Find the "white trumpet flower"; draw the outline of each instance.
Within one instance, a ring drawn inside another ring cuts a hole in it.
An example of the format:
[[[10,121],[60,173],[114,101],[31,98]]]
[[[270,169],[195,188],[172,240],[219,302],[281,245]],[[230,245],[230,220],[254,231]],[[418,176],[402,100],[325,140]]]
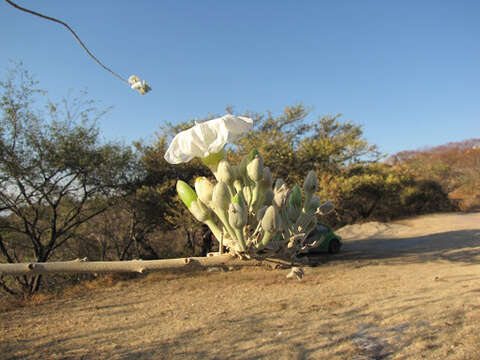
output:
[[[220,153],[227,143],[231,143],[242,134],[251,130],[253,126],[253,120],[250,118],[228,114],[219,118],[199,123],[188,129],[177,134],[172,141],[164,157],[166,161],[172,164],[177,164],[187,162],[196,157],[205,158],[210,155]]]

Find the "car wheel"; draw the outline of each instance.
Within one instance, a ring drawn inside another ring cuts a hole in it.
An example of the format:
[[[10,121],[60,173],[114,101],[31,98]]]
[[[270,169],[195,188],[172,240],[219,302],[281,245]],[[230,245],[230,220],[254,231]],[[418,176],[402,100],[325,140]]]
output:
[[[337,239],[332,239],[329,244],[329,247],[328,252],[331,254],[335,254],[339,252],[341,247],[341,244],[339,240]]]

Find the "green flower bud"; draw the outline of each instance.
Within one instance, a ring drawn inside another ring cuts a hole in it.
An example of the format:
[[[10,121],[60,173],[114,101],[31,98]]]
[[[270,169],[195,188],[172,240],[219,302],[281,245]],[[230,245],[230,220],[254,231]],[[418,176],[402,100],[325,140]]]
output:
[[[271,171],[268,167],[264,167],[263,172],[263,185],[265,188],[269,188],[271,187],[273,183],[273,179]]]
[[[242,192],[242,188],[243,188],[241,181],[237,179],[238,180],[235,180],[233,184],[234,188],[238,194],[239,193]]]
[[[271,233],[275,233],[280,230],[281,223],[280,222],[280,215],[276,207],[272,205],[266,209],[266,210],[261,222],[262,227],[265,232]]]
[[[319,189],[318,180],[316,175],[314,171],[311,170],[307,175],[304,182],[303,187],[305,192],[308,193],[313,193]]]
[[[292,191],[288,199],[288,205],[297,209],[301,209],[302,205],[302,197],[301,188],[297,185],[295,185],[292,189]]]
[[[246,186],[244,186],[242,190],[243,196],[247,204],[251,204],[250,203],[252,200],[252,191],[250,187]]]
[[[214,186],[212,198],[212,203],[214,207],[220,210],[227,210],[230,202],[230,194],[227,185],[223,182],[219,182]]]
[[[331,212],[335,209],[335,205],[330,201],[327,201],[320,205],[317,212],[321,214],[322,215],[326,215]]]
[[[274,202],[278,208],[282,208],[285,204],[290,191],[289,190],[285,183],[284,183],[277,187],[277,183],[274,192]]]
[[[229,206],[228,213],[229,218],[229,222],[231,226],[237,229],[240,229],[247,224],[247,214],[246,205],[241,194],[239,193],[233,197],[232,202]]]
[[[211,154],[206,157],[201,159],[202,163],[204,163],[207,167],[212,168],[216,168],[219,162],[225,157],[226,153],[226,152],[223,148],[220,152]]]
[[[316,212],[319,207],[321,204],[321,202],[318,196],[313,196],[310,201],[308,205],[308,211],[311,212]]]
[[[250,161],[254,159],[255,157],[259,155],[258,149],[254,148],[249,152],[248,157],[248,161]]]
[[[189,210],[193,201],[197,200],[197,195],[193,189],[185,182],[181,180],[178,180],[176,185],[176,189],[179,196],[179,197],[182,201],[187,207]]]
[[[269,206],[273,204],[274,197],[274,193],[271,189],[267,189],[264,194],[263,204]]]
[[[295,207],[288,204],[286,210],[288,218],[292,223],[295,223],[299,217],[301,213],[301,209],[299,209]]]
[[[263,161],[260,155],[259,155],[247,164],[247,173],[249,178],[253,181],[258,182],[262,180],[263,178]]]
[[[291,222],[295,223],[299,216],[300,216],[302,207],[302,197],[301,188],[297,185],[295,185],[292,190],[288,198],[287,203],[287,214],[288,218]]]
[[[205,204],[207,204],[211,201],[213,193],[213,189],[214,187],[212,183],[205,177],[197,177],[195,181],[195,189],[199,199]]]
[[[223,159],[218,164],[216,174],[217,180],[225,183],[229,186],[233,181],[235,177],[233,170],[231,166],[227,160]]]
[[[242,176],[241,174],[241,170],[239,165],[232,165],[231,167],[233,175],[234,181],[237,180],[241,180]]]
[[[232,199],[232,203],[239,204],[245,209],[247,208],[245,200],[242,194],[243,193],[237,193]]]
[[[259,221],[261,221],[268,207],[269,206],[263,206],[263,207],[259,209],[256,215],[256,219]]]
[[[284,180],[280,178],[276,179],[274,187],[274,192],[277,188],[278,189],[283,185],[285,184]]]
[[[239,165],[238,166],[238,174],[239,178],[246,177],[247,175],[247,169],[246,171],[247,165],[250,161],[249,157],[250,156],[246,155],[244,156],[243,156],[241,161]]]
[[[190,207],[189,209],[190,211],[198,221],[203,222],[211,218],[211,211],[203,202],[198,199],[197,200],[192,202]]]

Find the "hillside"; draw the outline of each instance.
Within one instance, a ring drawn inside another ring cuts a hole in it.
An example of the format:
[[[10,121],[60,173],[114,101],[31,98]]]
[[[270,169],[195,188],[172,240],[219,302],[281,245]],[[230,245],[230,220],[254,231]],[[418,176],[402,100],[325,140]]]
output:
[[[286,280],[284,270],[252,269],[180,274],[154,274],[142,279],[116,282],[105,288],[86,284],[83,288],[44,303],[0,314],[0,358],[5,359],[298,359],[454,359],[479,358],[480,288],[480,213],[429,215],[387,224],[374,222],[342,228],[338,233],[345,238],[343,253],[333,257],[324,256],[325,265],[307,269],[304,281]]]
[[[461,210],[480,210],[480,179],[478,175],[480,172],[480,139],[474,138],[458,142],[452,142],[439,146],[411,151],[404,151],[390,157],[387,162],[404,168],[413,173],[417,179],[437,182],[448,196],[452,200],[456,203]]]

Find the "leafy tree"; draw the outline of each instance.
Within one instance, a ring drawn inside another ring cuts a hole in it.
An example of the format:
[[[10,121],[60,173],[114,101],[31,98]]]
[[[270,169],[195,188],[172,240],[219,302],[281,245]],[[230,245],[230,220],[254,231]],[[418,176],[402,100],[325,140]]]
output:
[[[139,165],[142,169],[142,175],[134,186],[136,187],[129,197],[124,199],[125,205],[124,211],[128,211],[133,222],[132,226],[136,230],[134,244],[139,246],[141,251],[136,253],[138,257],[157,257],[161,255],[151,243],[150,237],[157,237],[155,233],[162,232],[179,231],[184,233],[190,248],[187,252],[192,254],[196,233],[202,229],[201,224],[195,221],[177,197],[176,188],[176,183],[179,179],[188,182],[193,186],[194,179],[198,176],[211,176],[209,170],[197,158],[185,164],[173,165],[167,162],[164,157],[169,142],[175,134],[191,126],[190,122],[177,125],[166,124],[162,129],[162,133],[156,133],[154,141],[149,144],[139,142],[135,144],[140,157]]]
[[[316,122],[312,124],[311,134],[300,142],[298,152],[302,163],[302,168],[309,168],[321,173],[325,172],[330,173],[336,173],[340,168],[352,165],[363,164],[376,161],[380,159],[380,154],[375,145],[371,145],[362,137],[363,133],[361,126],[355,124],[351,122],[340,122],[340,115],[335,116],[326,116],[322,117]]]
[[[377,162],[369,164],[355,165],[343,168],[336,176],[320,176],[320,197],[332,200],[336,205],[336,210],[325,219],[331,226],[338,226],[366,220],[388,221],[398,217],[414,215],[438,211],[453,211],[454,207],[447,195],[437,182],[418,179],[412,172],[403,167]]]
[[[33,261],[44,262],[50,259],[56,250],[72,239],[79,226],[105,211],[110,205],[108,198],[121,192],[123,186],[131,180],[133,155],[132,149],[117,143],[101,143],[95,122],[103,113],[95,110],[91,101],[75,100],[56,104],[46,101],[46,111],[35,111],[35,103],[46,94],[37,88],[37,84],[21,64],[9,72],[7,80],[0,82],[1,93],[0,104],[1,111],[0,126],[0,213],[3,217],[0,227],[3,236],[0,240],[0,253],[5,261],[12,262]],[[39,289],[41,276],[16,278],[24,291],[31,294]],[[25,248],[18,252],[19,238]]]
[[[276,117],[269,113],[265,116],[260,114],[252,114],[255,118],[255,126],[254,131],[244,136],[240,141],[239,152],[244,153],[254,147],[258,149],[264,158],[265,162],[271,169],[276,177],[280,177],[289,182],[297,182],[305,177],[309,170],[315,170],[317,174],[326,173],[332,174],[347,165],[379,160],[380,155],[375,145],[370,145],[363,137],[361,127],[350,122],[340,122],[340,115],[332,116],[324,116],[313,122],[305,122],[310,110],[301,104],[285,108],[284,113]]]

